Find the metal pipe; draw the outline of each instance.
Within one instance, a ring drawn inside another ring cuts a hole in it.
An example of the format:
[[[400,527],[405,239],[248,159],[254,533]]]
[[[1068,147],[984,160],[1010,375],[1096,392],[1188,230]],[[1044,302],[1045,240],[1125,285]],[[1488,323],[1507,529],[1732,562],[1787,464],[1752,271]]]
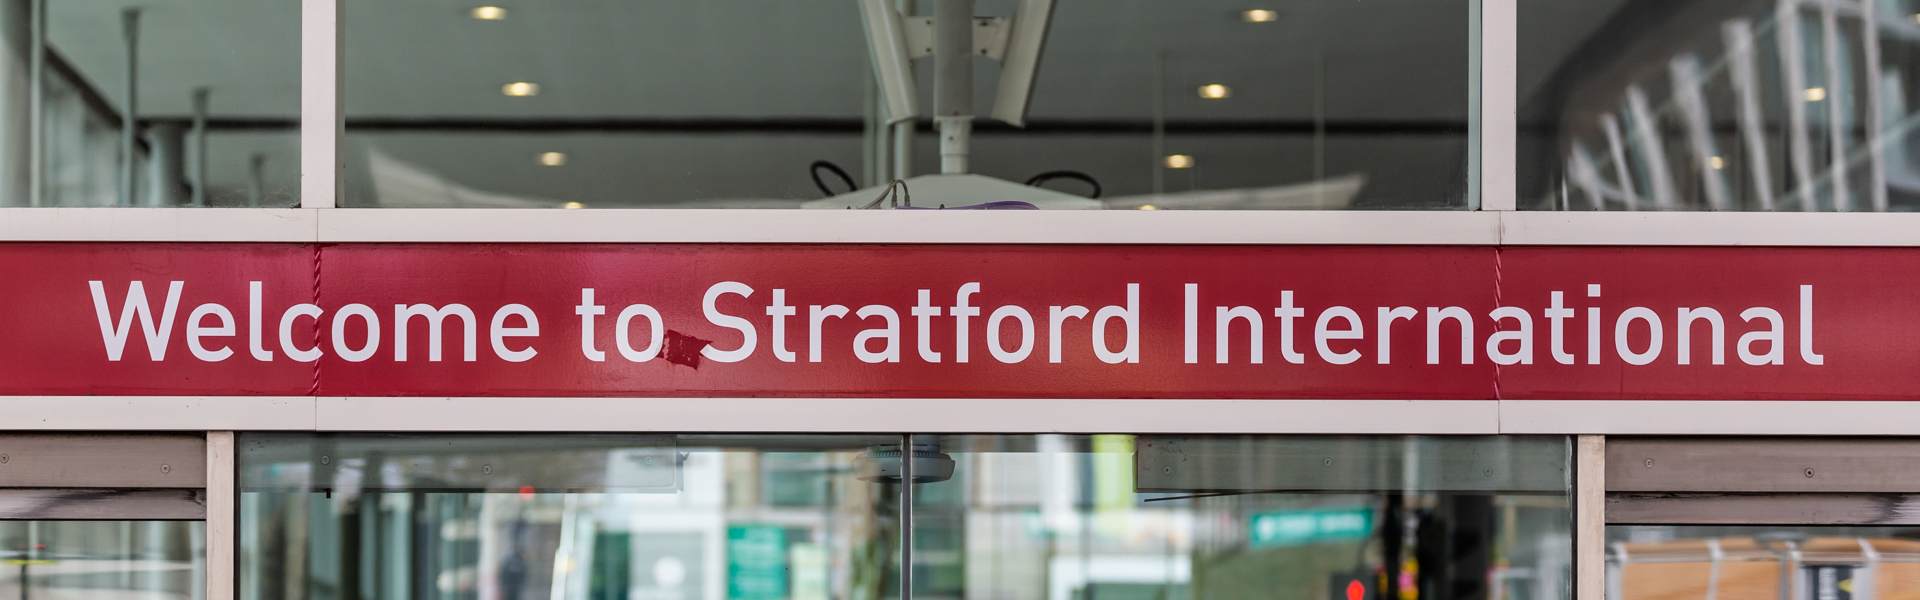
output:
[[[192,197],[191,201],[194,206],[207,206],[209,196],[207,192],[208,155],[207,124],[210,90],[206,87],[198,87],[193,92],[193,110],[192,133],[194,140],[194,168],[191,174]]]
[[[900,529],[901,551],[900,584],[900,600],[912,600],[913,585],[912,551],[913,547],[914,466],[916,455],[913,434],[903,434],[900,458]]]
[[[1885,153],[1885,143],[1888,139],[1885,122],[1882,61],[1880,46],[1878,17],[1879,3],[1865,0],[1861,5],[1867,100],[1868,138],[1870,178],[1870,199],[1873,210],[1883,212],[1889,210]]]
[[[1808,128],[1804,52],[1801,40],[1798,0],[1779,0],[1776,10],[1775,26],[1785,94],[1784,103],[1788,110],[1788,145],[1794,183],[1802,211],[1814,211],[1817,207],[1814,190],[1813,163]]]
[[[189,197],[186,179],[186,127],[176,121],[155,123],[147,129],[147,137],[150,150],[148,164],[149,182],[144,204],[150,206],[178,206],[186,204]]]
[[[29,23],[30,35],[29,64],[29,98],[28,201],[30,206],[40,206],[44,205],[46,160],[45,151],[45,74],[46,52],[46,0],[29,0]]]
[[[1759,208],[1764,211],[1773,211],[1774,200],[1763,120],[1761,114],[1754,39],[1750,23],[1742,18],[1726,22],[1723,26],[1723,34],[1729,57],[1729,71],[1738,106],[1738,121]]]
[[[1150,97],[1151,103],[1153,131],[1151,140],[1152,152],[1152,192],[1157,202],[1165,191],[1165,162],[1166,158],[1165,137],[1164,74],[1166,57],[1163,49],[1155,53],[1154,62],[1152,66],[1152,88]]]
[[[257,207],[263,205],[266,188],[264,173],[267,156],[263,153],[255,153],[250,157],[249,166],[249,206]]]
[[[897,179],[902,180],[912,178],[914,170],[914,140],[917,130],[913,112],[905,115],[888,114],[888,119],[892,121],[891,129],[893,165],[886,181]],[[917,12],[917,0],[895,0],[896,12],[903,17],[914,16]],[[913,80],[911,59],[905,62],[903,77],[909,81]]]
[[[968,157],[973,109],[973,49],[974,0],[937,0],[935,7],[934,29],[935,89],[935,119],[940,133],[942,174],[959,174],[968,172]]]
[[[122,114],[121,149],[121,177],[118,204],[122,206],[130,206],[135,203],[136,173],[137,104],[138,58],[138,33],[141,8],[128,8],[123,10],[122,17],[126,55],[125,90]]]
[[[1844,84],[1840,55],[1844,50],[1841,45],[1836,0],[1820,0],[1824,73],[1829,140],[1829,165],[1834,211],[1849,211],[1854,209],[1847,179],[1846,139],[1848,127],[1842,105],[1853,95]],[[1870,71],[1869,78],[1874,76]]]

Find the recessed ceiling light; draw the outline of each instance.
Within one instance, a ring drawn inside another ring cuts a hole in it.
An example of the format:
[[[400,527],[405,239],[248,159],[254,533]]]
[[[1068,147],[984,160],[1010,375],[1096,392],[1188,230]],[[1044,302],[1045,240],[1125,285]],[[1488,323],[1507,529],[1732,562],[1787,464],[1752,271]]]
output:
[[[1147,210],[1145,211],[1159,210],[1156,206],[1149,204],[1138,207],[1138,210]]]
[[[472,18],[483,20],[502,20],[506,18],[507,10],[501,7],[493,6],[482,6],[474,8],[470,12]]]
[[[1805,97],[1808,102],[1819,102],[1825,100],[1828,92],[1822,87],[1807,88],[1805,92]]]
[[[1230,96],[1231,90],[1227,86],[1219,84],[1210,84],[1201,86],[1198,90],[1199,97],[1209,99],[1223,99]]]
[[[568,202],[563,205],[563,208],[568,209],[580,209],[585,208],[583,204],[579,202]]]
[[[567,157],[565,153],[559,152],[544,152],[539,157],[539,163],[545,166],[561,166],[565,164]]]
[[[534,96],[539,93],[539,85],[534,83],[524,82],[517,82],[507,84],[502,87],[502,93],[508,96],[521,97]]]
[[[1724,162],[1721,156],[1711,156],[1709,162],[1711,169],[1720,170],[1724,168]]]
[[[1261,9],[1245,10],[1241,14],[1243,20],[1247,22],[1256,23],[1271,22],[1277,20],[1277,11]]]
[[[1176,154],[1165,157],[1164,162],[1166,167],[1172,169],[1185,169],[1194,166],[1194,158],[1188,155]]]

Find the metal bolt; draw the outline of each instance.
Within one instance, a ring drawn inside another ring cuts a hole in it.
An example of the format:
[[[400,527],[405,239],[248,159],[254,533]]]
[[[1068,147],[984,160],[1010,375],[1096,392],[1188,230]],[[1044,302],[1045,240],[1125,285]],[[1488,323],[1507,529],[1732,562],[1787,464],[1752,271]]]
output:
[[[1323,460],[1323,466],[1327,467],[1331,467],[1334,463],[1330,457]]]
[[[0,454],[0,464],[8,463],[10,459],[8,455]]]
[[[330,457],[323,455],[320,459],[320,463],[324,465],[330,464]]]
[[[1484,471],[1484,476],[1489,477],[1491,477],[1493,473],[1491,469],[1489,469]]]
[[[482,470],[483,474],[492,474],[492,469],[490,465],[483,465]]]
[[[1815,475],[1815,469],[1811,468],[1806,468],[1804,472],[1805,477],[1809,478],[1813,478]]]
[[[1171,475],[1172,471],[1172,466],[1163,466],[1163,474]]]
[[[642,457],[642,464],[649,466],[653,464],[653,457]]]
[[[1645,466],[1648,468],[1652,468],[1654,465],[1654,459],[1648,457],[1645,461]]]
[[[169,474],[171,469],[169,464],[161,464],[160,469],[161,473],[165,474]]]

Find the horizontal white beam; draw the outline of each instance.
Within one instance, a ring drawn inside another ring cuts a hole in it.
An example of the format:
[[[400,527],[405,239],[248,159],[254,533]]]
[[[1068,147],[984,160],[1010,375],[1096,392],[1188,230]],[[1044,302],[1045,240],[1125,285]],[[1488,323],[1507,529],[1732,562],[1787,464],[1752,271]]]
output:
[[[1920,435],[1920,402],[1896,401],[1710,401],[1501,400],[1501,432],[1515,434],[1698,435]]]
[[[1492,401],[1256,400],[1024,399],[671,398],[322,398],[317,402],[317,427],[324,431],[644,431],[1019,433],[1192,433],[1497,434],[1498,408]]]
[[[1345,434],[1850,435],[1920,436],[1920,402],[1817,401],[1307,400],[695,398],[202,397],[74,396],[0,396],[0,430],[176,431],[235,430],[244,431],[598,432],[1049,433]]]
[[[312,430],[315,426],[313,397],[274,397],[64,396],[0,396],[0,430],[128,430],[151,431],[268,430]]]
[[[298,209],[230,208],[0,208],[0,241],[104,241],[151,242],[313,242],[317,227],[315,211]]]
[[[1132,244],[1491,244],[1497,241],[1498,221],[1489,214],[1460,211],[1410,212],[1378,211],[910,211],[670,209],[666,210],[338,209],[320,213],[319,242],[652,242],[675,243],[1015,243]]]
[[[1920,247],[1920,213],[1763,213],[1460,211],[925,211],[410,209],[10,208],[0,208],[0,241],[254,242],[695,243],[1175,244],[1530,245],[1851,246]]]

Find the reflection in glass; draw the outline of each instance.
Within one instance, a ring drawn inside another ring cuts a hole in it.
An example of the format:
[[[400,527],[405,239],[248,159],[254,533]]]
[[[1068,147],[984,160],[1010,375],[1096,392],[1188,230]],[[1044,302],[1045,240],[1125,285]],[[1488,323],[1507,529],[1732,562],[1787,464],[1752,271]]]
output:
[[[898,436],[317,436],[246,434],[241,441],[241,599],[308,599],[667,600],[881,598],[890,584],[897,528],[897,486],[871,483],[856,478],[855,459],[870,446],[898,441]]]
[[[1920,78],[1920,30],[1915,7],[1905,0],[1612,0],[1597,2],[1522,0],[1521,9],[1520,85],[1522,136],[1520,158],[1522,208],[1552,210],[1895,211],[1920,210],[1920,158],[1912,132],[1920,117],[1913,100]]]
[[[916,510],[916,596],[935,598],[1073,600],[1105,598],[1168,600],[1286,598],[1339,600],[1570,599],[1570,519],[1563,438],[1216,437],[1107,435],[1043,436],[940,436],[939,444],[957,463],[952,480],[921,485]]]
[[[899,597],[899,485],[898,436],[760,435],[361,435],[245,434],[241,443],[240,588],[244,600],[396,599],[557,600],[878,600]],[[1289,598],[1340,600],[1567,600],[1571,558],[1564,437],[1364,437],[916,436],[913,597],[982,600]]]
[[[205,571],[204,523],[199,521],[0,521],[0,598],[27,600],[197,600],[205,598]]]
[[[1251,11],[1242,2],[1137,0],[1054,2],[1028,103],[1004,100],[1006,63],[1022,42],[1010,39],[1030,1],[978,0],[979,56],[968,55],[972,131],[962,175],[949,175],[936,125],[938,51],[931,45],[935,2],[925,0],[768,2],[755,0],[478,6],[474,3],[349,0],[346,4],[346,205],[404,207],[842,208],[869,204],[888,180],[906,179],[916,209],[1020,200],[1041,208],[1108,209],[1465,208],[1478,199],[1468,153],[1472,108],[1473,0],[1397,0],[1309,3]],[[866,5],[887,6],[900,15],[909,75],[893,88],[876,76]],[[918,100],[917,112],[893,115],[887,90],[902,89]],[[1005,107],[1026,105],[1019,122],[994,118]]]
[[[1712,597],[1746,600],[1870,600],[1920,596],[1920,527],[1684,526],[1608,526],[1607,593],[1608,600],[1650,600],[1686,597]]]
[[[244,0],[183,0],[161,4],[127,1],[23,0],[0,5],[0,206],[289,206],[297,204],[299,75],[297,3]]]

